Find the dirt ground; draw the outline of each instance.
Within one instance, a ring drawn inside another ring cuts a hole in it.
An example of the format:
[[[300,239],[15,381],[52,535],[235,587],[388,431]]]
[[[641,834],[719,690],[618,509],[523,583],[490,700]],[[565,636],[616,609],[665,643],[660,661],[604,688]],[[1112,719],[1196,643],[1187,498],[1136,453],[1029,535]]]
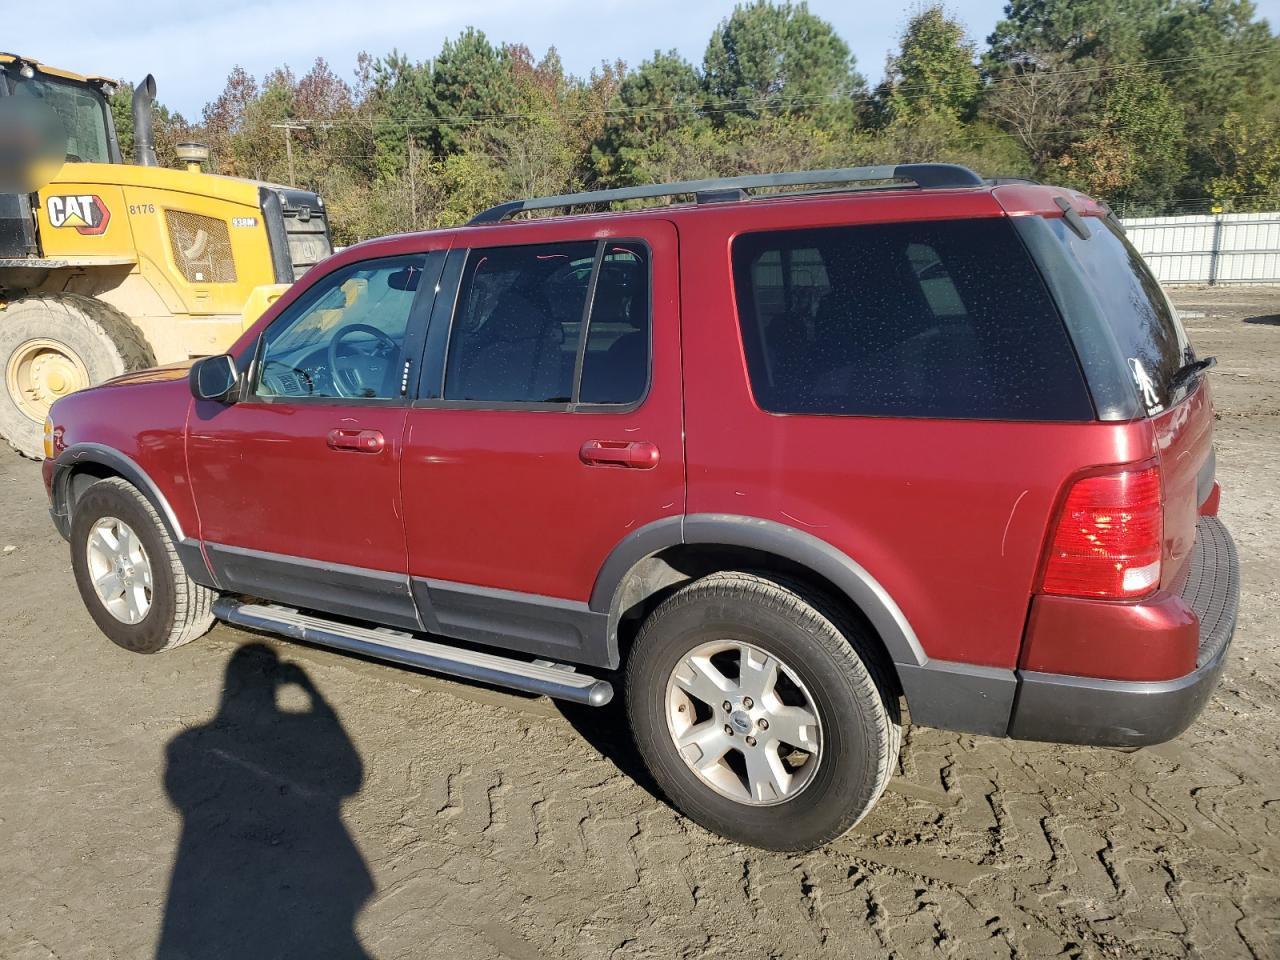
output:
[[[1244,569],[1240,620],[1223,683],[1196,725],[1177,742],[1135,752],[1026,744],[919,729],[907,734],[899,772],[881,805],[855,832],[819,852],[794,856],[757,852],[709,835],[665,806],[641,775],[616,711],[562,710],[555,705],[255,636],[224,626],[175,653],[148,658],[118,650],[98,634],[74,592],[66,547],[48,522],[37,466],[0,453],[0,551],[0,620],[0,958],[98,958],[183,957],[577,958],[807,958],[1280,957],[1280,608],[1280,468],[1280,288],[1177,291],[1199,352],[1221,358],[1214,376],[1224,517],[1237,540]]]

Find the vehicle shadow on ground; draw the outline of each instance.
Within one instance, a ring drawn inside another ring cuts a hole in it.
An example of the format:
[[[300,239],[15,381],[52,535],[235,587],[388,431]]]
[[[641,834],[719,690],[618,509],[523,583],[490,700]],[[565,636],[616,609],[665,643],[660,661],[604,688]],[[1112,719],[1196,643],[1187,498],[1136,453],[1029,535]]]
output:
[[[615,681],[615,698],[604,707],[594,707],[563,701],[554,701],[561,715],[586,742],[613,763],[619,771],[630,778],[662,804],[671,805],[649,773],[634,743],[626,715],[625,705],[618,689],[622,685]]]
[[[1280,326],[1280,314],[1274,314],[1270,315],[1262,315],[1244,318],[1243,322],[1247,324],[1252,324]]]
[[[165,960],[266,956],[368,958],[354,931],[355,918],[375,889],[369,868],[341,820],[341,802],[359,791],[365,778],[361,759],[336,714],[300,665],[280,661],[275,651],[260,642],[238,647],[227,665],[220,706],[212,721],[177,735],[167,746],[165,790],[184,818],[156,956]],[[302,703],[299,709],[282,709],[277,694]]]

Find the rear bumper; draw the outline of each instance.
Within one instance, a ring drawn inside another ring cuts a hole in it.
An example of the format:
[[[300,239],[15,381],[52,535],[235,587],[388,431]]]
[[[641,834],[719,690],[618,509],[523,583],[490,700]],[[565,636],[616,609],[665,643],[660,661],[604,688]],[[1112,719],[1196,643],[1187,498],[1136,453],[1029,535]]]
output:
[[[1199,619],[1199,643],[1195,669],[1173,680],[1155,681],[1112,680],[1020,670],[1007,735],[1016,739],[1113,746],[1142,746],[1168,741],[1183,732],[1201,711],[1217,683],[1235,627],[1239,586],[1239,565],[1234,543],[1217,517],[1201,517],[1190,572],[1180,596]]]

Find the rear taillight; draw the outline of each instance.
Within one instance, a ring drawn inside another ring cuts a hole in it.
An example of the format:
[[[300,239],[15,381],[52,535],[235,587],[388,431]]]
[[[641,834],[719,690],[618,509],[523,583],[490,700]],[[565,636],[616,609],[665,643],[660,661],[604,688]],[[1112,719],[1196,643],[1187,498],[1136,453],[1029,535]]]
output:
[[[1134,599],[1151,593],[1160,582],[1163,527],[1163,510],[1159,467],[1151,467],[1143,470],[1084,477],[1074,482],[1059,513],[1046,564],[1042,588],[1045,593],[1068,596],[1109,599]]]

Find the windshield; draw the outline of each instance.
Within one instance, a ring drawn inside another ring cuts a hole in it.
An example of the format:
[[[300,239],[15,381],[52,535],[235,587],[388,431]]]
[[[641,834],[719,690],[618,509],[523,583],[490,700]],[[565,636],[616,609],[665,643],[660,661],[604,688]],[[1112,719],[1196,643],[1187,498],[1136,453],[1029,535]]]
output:
[[[60,121],[67,137],[66,160],[74,162],[112,163],[107,124],[106,102],[100,93],[84,85],[63,81],[47,76],[38,75],[30,79],[17,77],[13,95],[41,100],[52,109]]]

